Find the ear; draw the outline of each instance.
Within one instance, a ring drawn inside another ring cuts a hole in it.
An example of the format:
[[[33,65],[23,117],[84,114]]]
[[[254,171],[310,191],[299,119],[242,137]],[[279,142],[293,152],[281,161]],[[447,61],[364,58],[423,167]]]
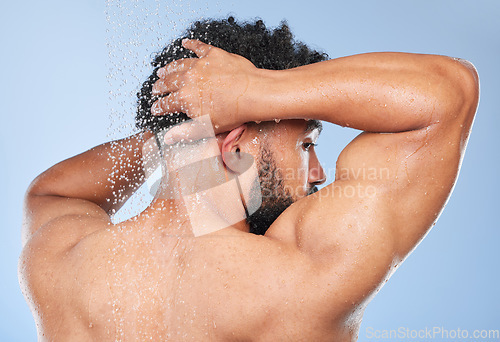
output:
[[[235,172],[239,169],[239,165],[241,157],[240,150],[239,142],[242,136],[246,129],[246,125],[242,125],[230,131],[224,139],[222,143],[221,150],[222,158],[225,165],[230,169]]]

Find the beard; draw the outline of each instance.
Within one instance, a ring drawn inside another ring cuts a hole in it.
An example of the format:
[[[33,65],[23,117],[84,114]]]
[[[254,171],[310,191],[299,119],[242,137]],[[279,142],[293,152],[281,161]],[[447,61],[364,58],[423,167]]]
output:
[[[251,198],[259,198],[258,192],[261,192],[261,204],[257,210],[250,215],[247,216],[246,221],[249,226],[249,232],[258,235],[264,235],[277,218],[292,204],[298,200],[291,195],[288,189],[285,188],[283,176],[281,170],[277,167],[276,160],[273,154],[269,149],[262,147],[260,151],[260,156],[258,162],[258,177],[252,187],[251,192]],[[314,193],[319,190],[314,186],[308,191],[308,195]]]

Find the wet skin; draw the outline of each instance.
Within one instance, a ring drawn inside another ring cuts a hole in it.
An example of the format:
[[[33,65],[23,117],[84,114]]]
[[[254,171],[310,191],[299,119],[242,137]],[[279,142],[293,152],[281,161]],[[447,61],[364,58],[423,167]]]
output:
[[[257,70],[239,57],[192,42],[185,43],[205,60],[187,61],[191,69],[183,91],[157,106],[158,114],[166,115],[180,105],[190,108],[193,118],[200,114],[194,102],[187,106],[191,83],[206,92],[206,97],[217,103],[217,96],[240,99],[237,111],[228,100],[221,107],[212,106],[210,116],[218,127],[218,146],[221,151],[239,151],[258,156],[258,124],[241,125],[246,122],[296,118],[319,119],[365,130],[346,147],[338,158],[334,182],[308,197],[307,190],[325,180],[313,148],[303,149],[306,141],[314,142],[316,133],[304,134],[305,120],[282,121],[274,126],[268,143],[276,154],[279,168],[307,169],[286,181],[297,200],[272,225],[264,236],[249,234],[245,221],[194,238],[185,206],[177,200],[157,198],[140,216],[116,225],[110,223],[109,213],[113,211],[111,184],[126,198],[143,179],[140,163],[142,142],[152,135],[139,135],[117,142],[123,149],[113,150],[110,144],[105,144],[54,166],[36,179],[27,192],[25,219],[25,247],[20,259],[20,278],[23,289],[34,314],[40,340],[61,341],[115,340],[232,341],[355,341],[365,307],[402,261],[424,237],[439,215],[455,183],[478,101],[478,77],[469,63],[441,56],[388,53],[353,56],[280,72]],[[225,206],[224,199],[210,207],[201,198],[199,215],[214,218]],[[114,153],[129,161],[111,182],[108,177],[115,162],[107,156]],[[168,75],[164,75],[156,91],[167,92]],[[242,179],[243,191],[249,191],[253,179]],[[266,93],[271,93],[275,103],[267,102]],[[211,75],[218,75],[218,82],[209,83]],[[232,87],[224,87],[224,77],[231,81]],[[182,68],[174,77],[186,77]],[[233,93],[246,86],[246,94]],[[224,116],[228,118],[229,128],[222,124]],[[203,77],[204,83],[196,84],[196,77]]]

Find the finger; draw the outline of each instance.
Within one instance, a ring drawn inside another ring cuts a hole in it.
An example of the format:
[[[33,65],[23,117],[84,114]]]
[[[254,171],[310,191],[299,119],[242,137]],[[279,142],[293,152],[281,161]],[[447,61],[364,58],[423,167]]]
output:
[[[172,73],[181,72],[188,70],[196,60],[197,59],[189,58],[186,58],[182,59],[176,60],[157,70],[157,76],[161,78],[163,78]]]
[[[200,58],[205,57],[208,53],[212,47],[213,46],[204,43],[198,40],[192,39],[187,39],[187,38],[182,41],[182,45],[186,48],[192,51]]]
[[[157,116],[165,115],[167,114],[178,113],[182,112],[182,107],[179,96],[177,92],[173,92],[167,96],[163,97],[158,100],[152,105],[151,110],[152,115]]]
[[[154,95],[159,95],[174,92],[180,89],[182,83],[180,79],[181,74],[177,73],[173,74],[170,74],[164,78],[159,80],[153,84],[152,93]]]

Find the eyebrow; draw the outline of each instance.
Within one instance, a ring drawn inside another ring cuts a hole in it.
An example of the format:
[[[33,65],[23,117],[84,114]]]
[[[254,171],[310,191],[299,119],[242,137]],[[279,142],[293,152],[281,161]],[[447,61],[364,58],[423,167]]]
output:
[[[305,130],[306,135],[316,129],[320,132],[317,132],[320,134],[323,128],[322,122],[319,120],[315,120],[309,120],[307,126]]]

